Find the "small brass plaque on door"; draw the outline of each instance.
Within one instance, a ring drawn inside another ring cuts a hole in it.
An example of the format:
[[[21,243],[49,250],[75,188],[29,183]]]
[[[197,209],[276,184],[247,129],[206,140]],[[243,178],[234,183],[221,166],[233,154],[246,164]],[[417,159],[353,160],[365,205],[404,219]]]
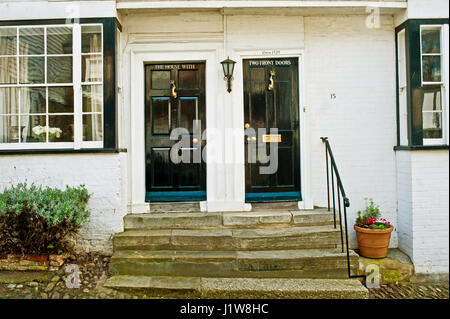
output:
[[[277,143],[281,142],[281,134],[265,134],[261,137],[263,137],[263,142],[266,143]]]

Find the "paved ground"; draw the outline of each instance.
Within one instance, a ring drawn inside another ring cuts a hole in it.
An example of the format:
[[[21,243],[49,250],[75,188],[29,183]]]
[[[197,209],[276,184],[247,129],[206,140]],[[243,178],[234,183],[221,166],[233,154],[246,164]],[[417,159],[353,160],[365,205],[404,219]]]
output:
[[[449,282],[446,283],[399,283],[398,285],[394,284],[381,285],[380,289],[375,288],[369,289],[369,298],[372,299],[449,299]]]
[[[109,257],[92,254],[79,256],[67,262],[67,264],[77,265],[79,269],[80,279],[80,288],[66,288],[66,281],[68,274],[65,273],[64,268],[57,272],[12,272],[0,271],[0,299],[75,299],[98,298],[103,299],[142,298],[151,299],[153,296],[136,296],[118,292],[114,290],[104,288],[103,284],[110,275],[108,269]],[[449,299],[449,288],[448,283],[432,283],[428,284],[420,283],[404,283],[383,285],[378,289],[370,289],[369,296],[374,299]]]
[[[0,271],[0,299],[92,299],[96,298],[101,299],[108,299],[139,298],[136,296],[122,293],[101,287],[107,278],[111,275],[108,270],[109,257],[92,254],[82,256],[72,257],[72,260],[68,260],[61,270],[54,272],[20,272]],[[68,264],[77,265],[79,272],[79,288],[68,288],[66,284],[67,279],[70,274],[65,273],[65,268]],[[150,298],[145,295],[144,298]]]

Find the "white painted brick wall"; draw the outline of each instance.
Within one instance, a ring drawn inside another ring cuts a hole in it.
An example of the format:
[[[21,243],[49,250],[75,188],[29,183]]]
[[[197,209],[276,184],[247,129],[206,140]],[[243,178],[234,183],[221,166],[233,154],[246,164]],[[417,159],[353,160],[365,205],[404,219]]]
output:
[[[301,116],[307,116],[308,130],[311,146],[311,173],[314,204],[318,206],[327,206],[324,146],[319,137],[328,135],[346,192],[351,202],[348,219],[351,228],[357,212],[365,206],[364,198],[371,197],[380,206],[383,216],[397,226],[396,169],[394,147],[396,142],[395,55],[393,18],[389,16],[381,16],[380,28],[368,29],[365,24],[366,16],[361,15],[343,16],[305,17],[305,81],[307,114],[301,112]],[[393,231],[390,245],[397,248],[397,232]],[[350,229],[352,247],[357,247],[354,230]],[[337,100],[329,99],[332,93],[336,94]]]
[[[21,182],[35,183],[39,185],[45,185],[64,189],[66,185],[74,186],[84,184],[92,195],[88,204],[88,209],[92,212],[89,224],[82,228],[75,242],[77,251],[97,251],[110,254],[112,250],[112,234],[123,231],[123,217],[126,212],[126,174],[124,162],[125,154],[52,154],[50,155],[14,155],[0,156],[0,190],[11,185]]]
[[[413,243],[413,260],[416,272],[421,273],[430,273],[449,272],[449,152],[445,150],[439,151],[417,151],[411,152],[412,188],[412,205],[413,225],[412,229]]]
[[[397,183],[398,205],[398,223],[397,228],[398,234],[399,248],[410,256],[411,260],[414,258],[413,231],[412,196],[411,153],[404,151],[396,151],[397,167]]]

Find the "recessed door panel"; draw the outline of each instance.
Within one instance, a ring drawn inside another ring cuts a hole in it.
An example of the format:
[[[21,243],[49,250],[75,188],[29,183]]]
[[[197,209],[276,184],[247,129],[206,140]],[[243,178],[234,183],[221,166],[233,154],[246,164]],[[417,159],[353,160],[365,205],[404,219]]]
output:
[[[200,74],[198,69],[194,70],[188,70],[190,69],[186,70],[180,70],[178,74],[179,81],[179,87],[183,89],[198,89],[199,87],[199,78]]]
[[[151,89],[169,89],[170,85],[171,71],[167,70],[153,70],[151,73]]]
[[[170,161],[170,148],[153,148],[151,152],[152,162],[153,160],[152,170],[150,175],[151,181],[150,187],[171,187],[172,183],[172,177],[173,173]]]
[[[178,109],[180,127],[185,128],[191,134],[195,133],[193,131],[194,120],[198,120],[198,97],[180,97],[179,100],[179,111]]]
[[[155,135],[162,134],[166,134],[166,135],[170,133],[171,119],[171,103],[170,98],[164,97],[156,97],[151,99],[152,127],[152,134]]]

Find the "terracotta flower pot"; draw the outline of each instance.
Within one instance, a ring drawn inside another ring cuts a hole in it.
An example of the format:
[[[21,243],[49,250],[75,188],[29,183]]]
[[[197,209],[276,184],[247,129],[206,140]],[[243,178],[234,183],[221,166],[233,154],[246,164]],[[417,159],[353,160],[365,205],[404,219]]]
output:
[[[386,257],[390,240],[391,233],[394,229],[393,225],[392,227],[385,229],[371,229],[359,227],[354,225],[359,246],[360,255],[364,257],[371,258],[382,258]]]

